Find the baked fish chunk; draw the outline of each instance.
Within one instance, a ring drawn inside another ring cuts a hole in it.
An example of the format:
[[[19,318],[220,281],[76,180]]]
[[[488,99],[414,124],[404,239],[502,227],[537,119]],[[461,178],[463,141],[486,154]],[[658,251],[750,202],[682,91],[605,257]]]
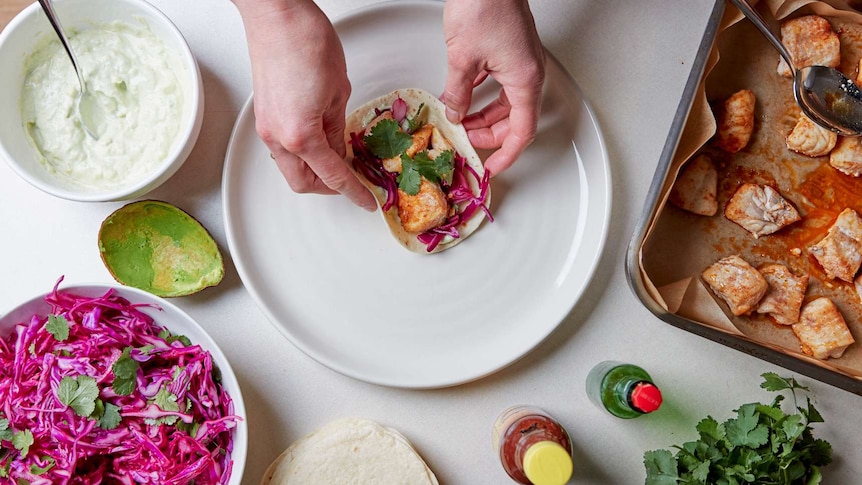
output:
[[[841,357],[848,346],[854,343],[855,339],[850,332],[842,315],[832,300],[826,297],[821,297],[810,302],[803,307],[800,316],[800,321],[791,327],[800,342],[802,353],[822,360]]]
[[[717,120],[716,145],[723,150],[730,153],[738,152],[747,146],[753,134],[756,97],[753,92],[747,89],[743,89],[731,95],[717,111]]]
[[[809,275],[795,276],[786,266],[779,264],[768,264],[759,269],[769,285],[769,288],[756,309],[757,313],[768,314],[778,323],[784,325],[791,325],[798,322],[801,308],[807,290]]]
[[[862,263],[862,219],[854,210],[847,208],[840,214],[823,239],[808,249],[824,270],[829,278],[837,278],[847,282],[852,282]]]
[[[718,173],[710,158],[706,155],[700,155],[686,164],[674,184],[669,197],[670,202],[680,208],[699,215],[712,216],[718,211],[717,190]]]
[[[797,122],[797,123],[786,138],[786,142],[788,149],[810,157],[818,157],[828,155],[836,145],[837,141],[837,134],[815,123],[802,113]]]
[[[397,211],[404,230],[411,233],[420,233],[438,226],[446,220],[450,209],[447,197],[438,184],[429,181],[423,177],[421,180],[418,192],[412,196],[400,189],[398,190],[399,196],[397,203]]]
[[[840,42],[830,23],[824,18],[816,15],[808,15],[783,22],[781,26],[781,41],[787,49],[797,69],[815,65],[837,68],[840,63]],[[778,68],[778,73],[786,77],[793,77],[794,73],[790,71],[789,65],[781,58]]]
[[[762,186],[748,183],[740,186],[729,201],[725,209],[725,216],[748,231],[756,238],[773,233],[801,219],[795,207],[770,186]]]
[[[733,255],[722,259],[707,268],[702,274],[702,278],[719,297],[725,301],[733,314],[737,316],[750,313],[757,305],[768,289],[768,284],[765,278],[759,271],[738,255]]]
[[[846,137],[840,136],[835,147],[830,154],[830,165],[843,173],[856,177],[862,176],[862,140],[858,137]]]

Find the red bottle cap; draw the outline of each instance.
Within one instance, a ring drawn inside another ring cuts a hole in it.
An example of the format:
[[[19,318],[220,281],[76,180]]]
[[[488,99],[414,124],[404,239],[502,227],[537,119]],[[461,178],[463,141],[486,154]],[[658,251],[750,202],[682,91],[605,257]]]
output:
[[[636,409],[645,413],[649,413],[658,409],[662,402],[662,396],[660,390],[654,384],[647,382],[641,382],[636,385],[631,394],[631,403]]]

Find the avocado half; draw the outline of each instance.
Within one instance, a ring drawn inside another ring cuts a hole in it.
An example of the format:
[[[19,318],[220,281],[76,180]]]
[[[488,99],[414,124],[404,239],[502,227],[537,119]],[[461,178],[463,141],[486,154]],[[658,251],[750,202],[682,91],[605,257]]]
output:
[[[166,202],[145,199],[125,205],[108,216],[101,225],[98,237],[101,257],[106,267],[116,281],[122,284],[138,288],[162,297],[173,297],[189,295],[220,283],[224,275],[223,258],[214,240],[206,229],[194,218],[179,208]]]

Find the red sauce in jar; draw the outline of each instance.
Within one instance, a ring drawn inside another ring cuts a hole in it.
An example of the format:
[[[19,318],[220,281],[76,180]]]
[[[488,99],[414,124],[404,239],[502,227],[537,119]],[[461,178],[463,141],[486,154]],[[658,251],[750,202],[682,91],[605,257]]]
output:
[[[494,448],[499,451],[500,459],[504,469],[513,480],[524,485],[531,485],[524,468],[524,458],[531,446],[541,442],[553,442],[563,447],[571,458],[572,446],[570,437],[562,425],[539,408],[516,406],[505,410],[498,418],[495,424],[493,434]]]

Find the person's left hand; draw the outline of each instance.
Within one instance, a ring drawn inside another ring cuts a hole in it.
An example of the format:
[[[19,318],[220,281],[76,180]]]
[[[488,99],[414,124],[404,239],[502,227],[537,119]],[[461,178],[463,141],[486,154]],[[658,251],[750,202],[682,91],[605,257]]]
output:
[[[471,142],[476,148],[499,148],[485,161],[485,166],[493,176],[509,168],[535,137],[541,104],[541,94],[545,76],[545,55],[527,0],[447,0],[444,9],[444,30],[448,51],[448,69],[446,85],[442,99],[447,107],[447,116],[453,123],[463,122]],[[474,88],[489,75],[503,87],[498,98],[480,111],[467,115]]]

